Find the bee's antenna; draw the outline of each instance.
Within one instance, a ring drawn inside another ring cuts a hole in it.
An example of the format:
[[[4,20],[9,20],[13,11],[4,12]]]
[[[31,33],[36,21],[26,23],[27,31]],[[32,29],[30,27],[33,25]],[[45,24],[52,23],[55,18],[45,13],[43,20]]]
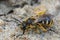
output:
[[[22,22],[17,19],[13,17],[12,18],[21,23]]]

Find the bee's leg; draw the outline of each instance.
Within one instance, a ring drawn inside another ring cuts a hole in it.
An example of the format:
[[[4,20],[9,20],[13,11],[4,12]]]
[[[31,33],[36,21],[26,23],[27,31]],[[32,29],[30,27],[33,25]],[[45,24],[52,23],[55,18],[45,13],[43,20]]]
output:
[[[39,28],[44,32],[48,31],[42,26],[44,25],[39,24]]]
[[[30,24],[30,28],[32,29],[36,26],[31,25]]]
[[[39,31],[38,25],[35,25],[34,32],[40,34],[40,29]]]
[[[29,27],[29,31],[33,33],[35,28],[36,27],[32,24],[30,24]]]
[[[32,31],[34,27],[34,26],[30,24],[28,28],[26,29],[30,32],[27,33],[33,32]]]
[[[40,34],[40,31],[37,27],[36,32],[36,33]]]

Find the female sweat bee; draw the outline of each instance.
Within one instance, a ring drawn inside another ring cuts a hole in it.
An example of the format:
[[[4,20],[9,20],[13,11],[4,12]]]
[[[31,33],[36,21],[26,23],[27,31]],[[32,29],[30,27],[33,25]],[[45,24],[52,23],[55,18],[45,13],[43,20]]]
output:
[[[24,22],[20,25],[22,25],[21,29],[23,30],[23,34],[24,34],[26,30],[32,30],[37,33],[40,33],[40,30],[44,32],[46,32],[52,27],[53,23],[53,18],[52,20],[51,15],[47,14],[45,14],[41,16],[36,19],[37,18],[29,18],[25,21],[22,21]],[[36,22],[35,23],[35,21],[36,21]]]

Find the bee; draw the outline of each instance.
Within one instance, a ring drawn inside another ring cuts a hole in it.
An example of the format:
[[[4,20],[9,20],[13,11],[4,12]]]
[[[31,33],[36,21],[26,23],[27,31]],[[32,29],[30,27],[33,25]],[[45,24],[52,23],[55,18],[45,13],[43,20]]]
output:
[[[23,35],[25,33],[26,30],[33,30],[34,32],[36,32],[36,33],[40,33],[40,30],[42,30],[43,32],[47,32],[49,28],[51,28],[51,26],[53,25],[53,21],[51,17],[49,14],[46,14],[42,16],[37,18],[37,19],[34,18],[28,18],[28,19],[26,19],[26,21],[23,21],[21,29],[23,30]],[[36,20],[37,20],[37,21]],[[35,22],[36,21],[36,22]]]

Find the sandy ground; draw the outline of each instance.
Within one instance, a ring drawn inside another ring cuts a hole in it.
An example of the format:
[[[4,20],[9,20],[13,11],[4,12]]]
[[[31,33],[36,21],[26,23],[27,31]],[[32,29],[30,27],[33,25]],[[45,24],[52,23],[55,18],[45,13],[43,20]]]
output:
[[[35,0],[31,1],[33,0],[0,0],[0,40],[60,40],[60,0],[38,0],[38,2]],[[26,18],[34,15],[36,15],[32,13],[34,13],[33,9],[36,7],[41,6],[39,5],[44,5],[48,11],[46,11],[54,16],[53,18],[54,22],[53,28],[52,29],[56,32],[50,31],[45,32],[47,33],[37,34],[38,33],[34,34],[35,33],[31,34],[33,33],[22,35],[21,36],[22,32],[20,29],[20,26],[17,25],[19,24]]]

